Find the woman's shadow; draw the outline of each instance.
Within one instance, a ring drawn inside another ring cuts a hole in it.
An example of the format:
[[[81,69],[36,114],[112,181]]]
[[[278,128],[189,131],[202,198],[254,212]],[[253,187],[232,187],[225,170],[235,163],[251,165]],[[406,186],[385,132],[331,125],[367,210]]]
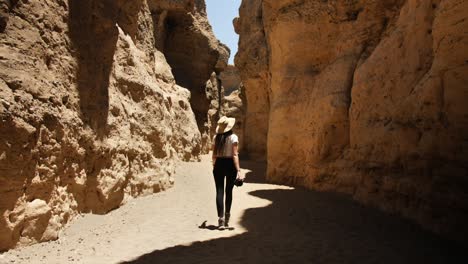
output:
[[[204,229],[215,231],[225,231],[223,230],[231,231],[235,229],[234,227],[225,227],[224,229],[220,229],[218,226],[212,225],[207,225],[207,220],[206,220],[197,228]]]

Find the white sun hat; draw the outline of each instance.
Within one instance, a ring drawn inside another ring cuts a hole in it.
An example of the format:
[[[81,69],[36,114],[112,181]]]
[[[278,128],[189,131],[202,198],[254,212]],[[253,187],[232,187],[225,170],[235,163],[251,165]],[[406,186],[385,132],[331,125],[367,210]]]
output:
[[[217,124],[216,131],[217,134],[222,134],[227,132],[231,130],[234,126],[235,122],[235,118],[232,118],[224,116],[220,118]]]

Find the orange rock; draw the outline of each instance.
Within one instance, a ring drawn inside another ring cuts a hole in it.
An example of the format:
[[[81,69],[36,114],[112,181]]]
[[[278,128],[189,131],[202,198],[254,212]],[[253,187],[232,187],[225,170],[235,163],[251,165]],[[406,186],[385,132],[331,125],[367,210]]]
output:
[[[443,1],[439,4],[428,1],[362,1],[358,2],[328,1],[256,0],[243,1],[235,27],[240,34],[239,52],[236,56],[236,66],[240,69],[247,100],[245,137],[247,151],[262,159],[267,152],[268,177],[271,181],[303,185],[315,189],[348,193],[358,200],[412,218],[424,226],[446,236],[467,242],[468,229],[460,224],[468,220],[466,196],[468,189],[467,173],[468,155],[467,137],[468,131],[467,82],[468,36],[464,30],[468,25],[468,3],[461,1]]]
[[[102,214],[118,207],[133,197],[159,192],[172,186],[175,163],[179,160],[198,160],[202,149],[202,141],[198,119],[206,118],[210,103],[205,94],[205,83],[213,71],[223,71],[230,53],[214,36],[207,21],[204,1],[166,1],[124,0],[110,1],[74,0],[69,1],[31,0],[0,3],[0,215],[0,251],[13,247],[57,238],[59,230],[78,214],[90,212]],[[179,75],[181,69],[187,71],[187,86],[182,87],[185,79]],[[187,52],[179,54],[180,48]]]

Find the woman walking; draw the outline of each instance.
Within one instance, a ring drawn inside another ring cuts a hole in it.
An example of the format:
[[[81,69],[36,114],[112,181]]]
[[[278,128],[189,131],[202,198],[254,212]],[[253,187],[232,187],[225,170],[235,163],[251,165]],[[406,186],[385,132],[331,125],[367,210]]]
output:
[[[212,159],[214,167],[213,171],[216,188],[216,201],[218,217],[218,229],[222,230],[227,227],[229,227],[230,213],[232,202],[232,193],[233,187],[236,181],[243,181],[245,177],[240,174],[240,170],[238,152],[238,137],[231,131],[235,123],[235,118],[229,118],[223,115],[218,122],[214,139]],[[226,194],[225,203],[225,213],[223,203],[224,193],[224,180],[226,177],[226,186],[225,190]]]

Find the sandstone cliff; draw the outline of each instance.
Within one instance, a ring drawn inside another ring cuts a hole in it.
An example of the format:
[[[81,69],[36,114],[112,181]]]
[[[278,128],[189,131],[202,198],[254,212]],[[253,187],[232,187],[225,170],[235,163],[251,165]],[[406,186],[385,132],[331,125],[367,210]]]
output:
[[[222,86],[224,87],[224,93],[227,97],[228,96],[233,92],[239,89],[239,87],[241,84],[240,74],[238,68],[233,65],[228,65],[220,75],[220,78],[222,82]]]
[[[244,150],[245,143],[244,136],[245,108],[245,93],[243,93],[243,86],[241,82],[239,70],[233,65],[228,65],[220,75],[220,79],[222,84],[222,92],[223,94],[221,102],[222,106],[220,110],[222,115],[236,118],[236,123],[233,129],[234,133],[238,134],[239,140],[239,151],[241,156],[245,157],[246,153]]]
[[[234,25],[240,36],[239,51],[236,57],[236,66],[240,69],[247,99],[246,134],[246,149],[262,159],[267,148],[268,171],[267,176],[271,181],[303,185],[315,189],[348,193],[358,200],[413,219],[438,233],[467,243],[468,229],[464,223],[468,220],[468,108],[465,104],[468,100],[468,2],[457,0],[430,1],[422,0],[349,1],[256,0],[243,2]]]
[[[242,82],[245,88],[245,99],[244,103],[247,111],[245,117],[244,152],[251,158],[258,160],[266,160],[267,139],[270,102],[268,90],[269,86],[268,48],[265,36],[262,18],[263,10],[261,0],[254,0],[252,1],[243,1],[239,10],[240,18],[235,18],[233,22],[235,31],[239,34],[238,52],[235,58],[235,65],[239,70]]]
[[[211,77],[206,84],[206,96],[210,101],[210,106],[208,112],[208,118],[207,133],[202,135],[203,148],[203,152],[206,153],[211,150],[213,144],[212,140],[216,133],[216,126],[217,122],[221,116],[227,116],[236,118],[236,123],[233,131],[238,135],[240,142],[240,151],[243,147],[244,137],[243,138],[244,128],[245,109],[243,101],[245,101],[241,92],[241,88],[240,77],[237,70],[234,66],[230,65],[220,74],[212,73]],[[224,86],[225,81],[230,86],[228,86],[231,90],[228,95]]]
[[[218,88],[211,86],[211,83],[206,84],[214,71],[217,76],[227,67],[230,50],[216,39],[208,22],[207,17],[205,4],[203,0],[174,0],[158,1],[154,0],[149,2],[155,24],[156,46],[159,50],[163,50],[168,62],[171,67],[177,84],[190,90],[191,94],[190,102],[195,115],[198,127],[202,135],[202,152],[207,153],[211,145],[211,140],[210,133],[213,112],[218,110],[213,108],[212,99],[217,93]],[[197,10],[189,15],[186,13],[191,10]]]
[[[213,142],[212,141],[213,137],[216,133],[216,126],[220,116],[224,115],[222,108],[222,103],[224,98],[223,93],[224,93],[223,88],[219,80],[219,74],[213,72],[210,77],[210,78],[206,83],[205,89],[205,93],[206,97],[210,102],[209,108],[207,116],[208,120],[204,128],[204,132],[202,136],[202,143],[203,147],[202,152],[207,153],[211,151]]]
[[[229,51],[215,39],[206,18],[204,2],[199,0],[174,1],[125,0],[75,0],[63,1],[41,0],[19,1],[0,0],[0,251],[21,244],[28,244],[57,238],[59,230],[76,215],[83,212],[104,213],[117,207],[130,198],[164,190],[173,184],[174,163],[180,159],[186,160],[197,159],[202,147],[200,129],[207,125],[207,114],[210,103],[205,94],[205,84],[214,70],[220,72],[226,65]]]
[[[234,90],[231,94],[223,98],[223,102],[222,113],[227,116],[235,118],[236,122],[234,126],[233,131],[239,138],[239,153],[242,159],[248,157],[246,151],[244,151],[245,145],[245,138],[244,134],[245,134],[244,130],[245,118],[245,106],[244,104],[245,100],[244,95],[242,92],[242,86],[237,89],[239,90]]]

